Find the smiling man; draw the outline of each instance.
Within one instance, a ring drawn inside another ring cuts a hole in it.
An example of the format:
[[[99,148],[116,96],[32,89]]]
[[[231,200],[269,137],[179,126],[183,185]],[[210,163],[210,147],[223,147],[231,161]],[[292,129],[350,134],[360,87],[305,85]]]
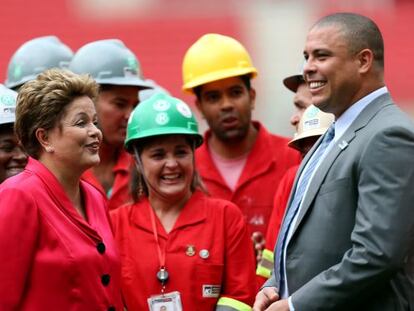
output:
[[[264,244],[264,237],[272,208],[273,196],[280,180],[288,168],[300,162],[300,157],[298,153],[287,146],[289,139],[269,133],[261,123],[252,120],[252,112],[255,106],[256,92],[251,85],[251,79],[257,76],[257,72],[246,49],[237,41],[230,37],[217,34],[206,34],[194,43],[186,52],[183,62],[183,90],[196,96],[196,105],[208,124],[210,129],[205,135],[205,142],[196,152],[196,162],[200,173],[211,195],[232,201],[241,209],[247,221],[259,257]]]
[[[394,103],[384,83],[384,46],[381,33],[376,24],[367,17],[351,13],[337,13],[322,18],[309,31],[304,50],[306,62],[304,76],[312,95],[312,103],[325,112],[334,113],[336,121],[308,153],[300,166],[276,244],[274,273],[256,297],[254,311],[270,311],[293,310],[300,311],[333,310],[397,311],[414,310],[414,211],[413,207],[414,197],[414,124]]]

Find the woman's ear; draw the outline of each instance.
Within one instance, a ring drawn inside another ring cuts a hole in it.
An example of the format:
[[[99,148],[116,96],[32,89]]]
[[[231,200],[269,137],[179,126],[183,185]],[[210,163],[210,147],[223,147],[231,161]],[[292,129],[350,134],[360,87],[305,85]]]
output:
[[[47,153],[54,153],[55,149],[54,148],[50,143],[48,133],[48,131],[42,128],[38,128],[35,133],[35,135],[40,144],[44,149]]]

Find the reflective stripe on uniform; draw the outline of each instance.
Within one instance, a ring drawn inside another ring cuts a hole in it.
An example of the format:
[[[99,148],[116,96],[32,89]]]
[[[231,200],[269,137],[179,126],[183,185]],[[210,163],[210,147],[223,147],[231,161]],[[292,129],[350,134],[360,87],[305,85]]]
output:
[[[252,309],[250,306],[238,300],[227,297],[220,297],[217,304],[216,311],[251,311]]]
[[[262,253],[262,257],[259,263],[258,264],[256,271],[256,275],[258,275],[265,278],[270,278],[274,264],[274,252],[267,249],[264,249]]]

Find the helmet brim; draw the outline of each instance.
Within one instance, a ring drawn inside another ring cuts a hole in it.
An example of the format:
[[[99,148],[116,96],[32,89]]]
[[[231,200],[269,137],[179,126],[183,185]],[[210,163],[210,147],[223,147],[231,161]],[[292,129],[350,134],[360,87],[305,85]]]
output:
[[[228,78],[246,75],[249,74],[251,77],[251,79],[255,78],[258,74],[256,69],[253,67],[247,67],[247,68],[225,69],[227,70],[213,72],[209,74],[206,74],[183,85],[182,91],[190,94],[194,94],[193,89],[199,86],[216,81]]]
[[[175,135],[186,135],[190,136],[194,139],[195,143],[195,149],[202,145],[203,141],[203,137],[199,134],[195,134],[193,130],[188,130],[181,128],[174,128],[168,127],[170,128],[161,128],[151,129],[144,131],[140,132],[139,135],[131,136],[129,140],[125,142],[125,148],[129,153],[133,153],[132,145],[138,143],[140,140],[148,138],[154,138],[158,136]]]
[[[115,85],[124,86],[135,86],[147,89],[152,89],[153,85],[142,79],[135,77],[115,77],[111,78],[107,78],[103,79],[96,78],[95,81],[99,84]]]
[[[297,90],[300,84],[305,83],[305,82],[302,75],[295,75],[287,77],[283,81],[284,86],[293,92],[296,93]]]

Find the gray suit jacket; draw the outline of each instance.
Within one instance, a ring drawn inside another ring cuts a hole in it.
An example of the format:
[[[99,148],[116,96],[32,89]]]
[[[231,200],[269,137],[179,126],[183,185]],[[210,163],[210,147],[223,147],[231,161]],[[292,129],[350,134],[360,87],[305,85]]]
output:
[[[287,246],[286,263],[286,271],[289,291],[296,311],[329,310],[414,310],[414,126],[410,119],[393,104],[389,94],[384,94],[368,105],[361,113],[331,150],[317,170],[304,199],[292,237]],[[301,164],[294,186],[300,173],[321,140],[321,138]],[[275,286],[278,282],[273,275],[264,286]]]

